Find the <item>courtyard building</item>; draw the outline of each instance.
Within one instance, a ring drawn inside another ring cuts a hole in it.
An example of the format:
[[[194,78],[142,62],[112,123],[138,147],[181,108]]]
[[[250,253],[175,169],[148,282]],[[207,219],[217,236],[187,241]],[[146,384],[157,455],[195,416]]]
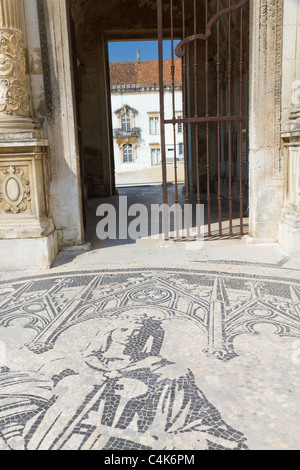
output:
[[[160,129],[159,70],[158,61],[143,61],[139,60],[135,62],[115,63],[110,63],[110,76],[114,137],[114,148],[115,178],[116,186],[137,186],[162,184]],[[175,183],[174,166],[175,153],[178,166],[178,182],[183,184],[185,180],[184,163],[184,149],[183,124],[176,124],[176,149],[174,149],[173,134],[172,128],[169,126],[166,138],[166,146],[168,170],[168,183]],[[175,59],[175,75],[174,84],[176,88],[175,99],[175,115],[181,120],[183,116],[182,105],[182,74],[181,59]],[[165,108],[167,115],[172,116],[172,78],[171,71],[172,61],[164,59],[164,74]]]

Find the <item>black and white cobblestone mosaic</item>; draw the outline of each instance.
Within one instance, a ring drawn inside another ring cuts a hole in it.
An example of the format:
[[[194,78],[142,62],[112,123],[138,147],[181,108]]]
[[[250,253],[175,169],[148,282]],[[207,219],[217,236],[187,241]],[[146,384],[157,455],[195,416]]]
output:
[[[0,339],[7,349],[7,356],[0,358],[0,449],[56,450],[63,449],[127,449],[248,449],[248,434],[227,420],[202,388],[198,378],[201,371],[201,361],[208,359],[225,366],[239,359],[239,355],[235,348],[236,339],[244,335],[259,335],[261,325],[271,327],[274,334],[281,338],[300,338],[300,282],[288,279],[228,273],[190,271],[181,269],[154,269],[148,270],[133,269],[61,274],[2,283],[0,290]],[[196,352],[187,346],[198,339],[202,347]],[[174,325],[179,323],[185,327],[174,332]],[[180,348],[185,342],[187,349]]]

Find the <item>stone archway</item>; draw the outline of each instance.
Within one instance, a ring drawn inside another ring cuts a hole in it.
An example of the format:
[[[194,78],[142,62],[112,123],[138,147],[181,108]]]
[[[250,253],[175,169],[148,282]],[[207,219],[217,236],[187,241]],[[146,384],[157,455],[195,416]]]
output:
[[[271,4],[265,0],[252,0],[250,4],[250,155],[250,183],[250,240],[269,241],[278,241],[278,223],[283,202],[283,190],[284,186],[283,175],[284,168],[281,152],[280,119],[281,73],[282,24],[283,4],[282,0],[277,0]],[[64,13],[57,18],[57,7],[54,8],[53,0],[46,0],[46,5],[48,20],[51,27],[50,45],[57,72],[57,82],[61,84],[60,94],[72,97],[72,85],[71,76],[67,77],[63,63],[69,48],[67,37],[67,2],[63,2],[60,6]],[[82,45],[88,49],[93,49],[93,42],[88,39],[89,28],[96,23],[103,6],[91,0],[83,3],[74,1],[68,2],[74,16],[77,33],[82,39]],[[136,1],[132,7],[137,16],[133,15],[131,10],[132,31],[134,36],[152,37],[156,30],[156,2],[151,1],[145,2]],[[116,23],[109,25],[108,30],[101,30],[98,22],[98,39],[102,53],[102,87],[101,91],[102,103],[107,113],[109,109],[105,62],[105,41],[110,33],[119,38],[129,37],[126,31],[126,18],[123,14],[123,23]],[[103,130],[107,140],[105,154],[109,154],[109,124],[106,117]],[[107,178],[110,182],[109,192],[113,190],[112,175],[113,167],[106,166]],[[75,150],[77,144],[73,129],[67,139]],[[147,19],[148,29],[146,29],[140,17],[145,14],[145,8],[148,13]],[[61,44],[66,55],[59,54]],[[54,128],[58,126],[64,133],[64,126],[59,123]],[[124,6],[126,2],[122,0],[119,5]],[[65,40],[61,41],[61,34],[65,35]],[[62,116],[62,124],[66,118]]]

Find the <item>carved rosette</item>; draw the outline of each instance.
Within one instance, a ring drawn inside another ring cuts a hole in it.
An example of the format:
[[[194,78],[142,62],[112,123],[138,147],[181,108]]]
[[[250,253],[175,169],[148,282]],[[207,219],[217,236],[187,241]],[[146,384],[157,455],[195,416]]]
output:
[[[31,201],[31,196],[30,183],[27,177],[25,168],[16,168],[11,166],[0,170],[0,207],[7,213],[18,214],[27,210],[28,206],[27,202]]]
[[[0,113],[7,115],[25,117],[29,117],[30,113],[29,95],[27,89],[26,69],[23,36],[22,32],[18,31],[0,29]]]

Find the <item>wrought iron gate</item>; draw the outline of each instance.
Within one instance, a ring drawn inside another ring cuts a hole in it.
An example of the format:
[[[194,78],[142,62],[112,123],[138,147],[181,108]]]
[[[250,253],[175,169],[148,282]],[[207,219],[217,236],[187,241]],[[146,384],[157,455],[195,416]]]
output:
[[[248,9],[248,0],[166,0],[157,0],[159,56],[161,152],[163,179],[163,198],[166,205],[170,203],[167,174],[166,126],[173,126],[174,169],[175,175],[175,203],[179,204],[181,196],[177,175],[178,151],[178,125],[183,130],[185,154],[185,203],[189,204],[193,196],[199,205],[205,202],[207,225],[206,237],[241,237],[247,230],[244,224],[244,213],[247,206],[244,181],[247,170],[248,92],[248,85],[245,73],[245,56],[247,56],[247,32],[245,26],[249,20]],[[171,40],[171,72],[172,116],[165,116],[165,64],[163,52],[163,44],[166,39]],[[183,102],[182,115],[178,116],[175,101],[175,62],[179,57],[182,62],[182,92]],[[238,225],[234,224],[234,219],[238,219]]]

